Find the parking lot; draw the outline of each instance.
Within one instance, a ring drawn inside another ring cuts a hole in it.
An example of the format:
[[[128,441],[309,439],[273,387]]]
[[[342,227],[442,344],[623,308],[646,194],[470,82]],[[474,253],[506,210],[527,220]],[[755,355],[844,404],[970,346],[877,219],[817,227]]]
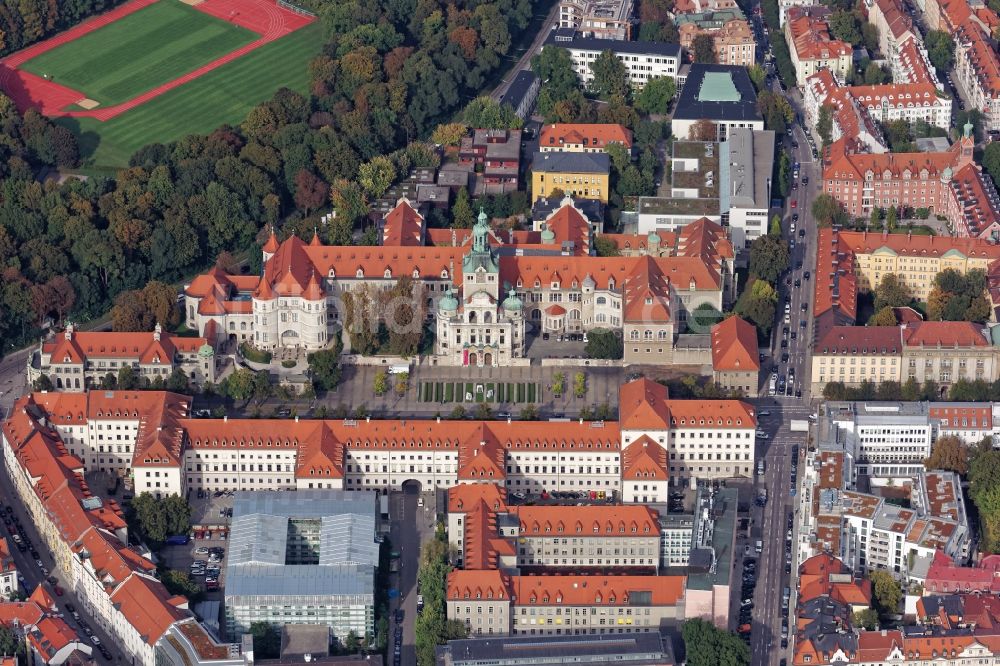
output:
[[[188,573],[205,591],[207,599],[220,599],[224,585],[226,557],[228,553],[227,540],[217,538],[194,538],[184,545],[167,545],[159,552],[164,564],[169,568]]]
[[[544,492],[536,494],[519,490],[513,490],[508,493],[508,500],[510,504],[558,504],[575,503],[579,505],[613,503],[615,499],[615,491],[562,491]]]

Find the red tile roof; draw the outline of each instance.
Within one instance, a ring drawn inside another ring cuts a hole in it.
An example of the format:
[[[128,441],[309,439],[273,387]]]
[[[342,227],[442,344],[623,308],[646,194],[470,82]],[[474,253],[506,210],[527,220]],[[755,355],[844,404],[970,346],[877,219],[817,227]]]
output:
[[[660,481],[668,480],[668,457],[666,449],[647,435],[643,435],[623,449],[621,465],[623,479],[646,479]]]
[[[609,143],[616,142],[621,144],[628,148],[632,147],[632,131],[619,124],[570,124],[547,124],[542,127],[539,138],[539,148],[545,148],[556,147],[566,145],[583,145],[591,147],[605,148]]]
[[[172,363],[177,353],[195,354],[207,341],[204,337],[180,337],[166,332],[159,334],[152,332],[93,332],[71,331],[56,334],[52,341],[43,344],[41,352],[51,355],[52,363],[66,363],[83,364],[89,359],[114,358],[136,359],[141,364]]]
[[[630,593],[646,592],[650,594],[649,606],[674,606],[683,600],[687,576],[599,576],[577,575],[549,575],[545,576],[513,576],[510,581],[515,603],[520,606],[600,606],[611,607],[628,605]]]
[[[902,334],[904,346],[912,348],[917,347],[989,347],[990,343],[986,336],[983,326],[971,322],[957,321],[921,321],[902,325]]]
[[[806,15],[793,19],[789,17],[787,28],[791,37],[791,46],[799,60],[824,60],[833,59],[853,53],[851,45],[845,42],[831,38],[826,20]]]
[[[758,352],[756,329],[753,325],[738,316],[732,316],[713,326],[711,331],[712,349],[712,362],[714,371],[759,371],[760,367]]]
[[[609,534],[642,537],[659,536],[658,512],[648,507],[640,505],[590,505],[580,506],[536,505],[511,507],[510,513],[518,517],[520,524],[520,536],[552,536],[562,534],[578,537],[603,537]]]
[[[424,219],[411,205],[409,201],[404,198],[399,200],[394,208],[384,218],[382,245],[387,247],[418,246],[423,244],[422,240],[424,224]]]
[[[667,388],[663,385],[643,377],[622,385],[619,392],[619,416],[622,430],[667,430],[669,422],[669,413],[666,408]]]
[[[154,579],[136,574],[131,576],[110,595],[111,600],[119,609],[139,634],[142,640],[150,645],[154,645],[173,623],[188,617],[187,613],[176,607],[165,587]]]

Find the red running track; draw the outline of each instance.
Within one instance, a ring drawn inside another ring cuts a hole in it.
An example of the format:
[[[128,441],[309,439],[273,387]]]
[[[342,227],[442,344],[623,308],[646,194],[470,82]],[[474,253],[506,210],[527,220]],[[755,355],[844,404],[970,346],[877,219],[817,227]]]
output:
[[[66,107],[86,97],[87,95],[15,68],[19,65],[38,55],[77,38],[158,1],[180,1],[176,0],[134,0],[102,15],[89,20],[53,37],[0,60],[0,88],[13,99],[19,109],[36,108],[48,116],[92,117],[104,121],[115,117],[223,65],[311,23],[313,19],[279,7],[271,0],[206,0],[195,7],[205,13],[234,23],[262,35],[258,39],[192,71],[117,105],[90,110],[64,111]]]

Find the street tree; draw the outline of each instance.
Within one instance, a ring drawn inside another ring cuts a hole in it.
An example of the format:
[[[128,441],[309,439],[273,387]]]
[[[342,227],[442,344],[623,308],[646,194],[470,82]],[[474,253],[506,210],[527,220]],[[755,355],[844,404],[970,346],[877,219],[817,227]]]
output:
[[[778,237],[767,234],[759,237],[752,242],[750,249],[749,269],[750,273],[770,283],[775,283],[780,275],[788,268],[790,255],[787,243]]]
[[[819,109],[816,126],[816,130],[820,137],[823,147],[828,146],[831,142],[832,138],[833,116],[833,107],[827,104],[823,104]]]

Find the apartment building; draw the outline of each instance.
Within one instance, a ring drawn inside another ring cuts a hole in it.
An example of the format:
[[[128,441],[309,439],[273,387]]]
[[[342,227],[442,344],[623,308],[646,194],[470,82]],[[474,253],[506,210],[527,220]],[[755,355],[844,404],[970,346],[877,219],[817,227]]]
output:
[[[19,588],[17,567],[6,538],[0,536],[0,593],[7,597],[18,592]]]
[[[633,0],[561,0],[559,6],[559,28],[575,30],[585,37],[612,40],[626,41],[631,38],[633,22]]]
[[[45,419],[63,449],[65,437],[72,437],[82,451],[93,451],[105,431],[90,427],[89,414],[104,419],[105,400],[120,405],[121,414],[138,414],[138,428],[114,433],[132,451],[130,467],[136,493],[183,494],[188,491],[314,489],[380,490],[397,489],[407,480],[419,481],[424,488],[443,488],[466,482],[496,483],[512,490],[535,494],[560,490],[617,493],[628,503],[666,502],[669,483],[689,483],[692,478],[711,479],[753,475],[756,420],[753,407],[738,400],[683,401],[667,399],[664,386],[640,378],[621,387],[620,422],[441,421],[374,420],[190,419],[190,399],[165,392],[90,392],[82,395],[33,393],[19,402]],[[66,398],[94,401],[92,407]]]
[[[886,381],[905,382],[912,378],[918,382],[933,381],[944,391],[959,379],[992,381],[997,376],[997,348],[992,344],[989,332],[985,327],[969,322],[916,321],[893,327],[836,326],[829,329],[816,343],[812,362],[814,390],[821,390],[825,383],[835,381],[854,387],[865,381],[876,384]]]
[[[153,332],[77,332],[71,322],[61,334],[57,334],[51,341],[40,343],[38,349],[28,356],[27,376],[30,383],[45,375],[57,391],[85,391],[98,385],[109,374],[117,378],[122,368],[131,368],[140,381],[166,381],[175,370],[181,370],[194,386],[216,381],[216,367],[215,350],[205,337],[183,337],[164,332],[158,323]]]
[[[955,173],[950,184],[951,188],[951,196],[947,199],[946,218],[953,223],[956,236],[982,239],[995,243],[1000,242],[1000,197],[991,178],[983,176],[981,169],[977,164],[967,164]]]
[[[748,20],[739,8],[723,10],[678,14],[676,19],[681,46],[691,52],[694,39],[700,35],[708,35],[712,38],[717,64],[749,67],[756,62],[756,41]]]
[[[154,666],[178,657],[183,663],[230,666],[244,663],[238,645],[217,643],[194,618],[187,609],[187,598],[171,595],[155,576],[156,565],[128,546],[127,526],[117,504],[93,495],[84,480],[84,464],[69,453],[53,423],[68,421],[64,415],[47,411],[69,394],[39,394],[39,401],[28,395],[18,400],[3,427],[3,454],[11,488],[25,507],[69,588],[73,590],[83,609],[112,638],[132,663]]]
[[[575,30],[567,28],[556,28],[547,39],[545,44],[564,48],[569,51],[574,70],[584,85],[589,85],[593,78],[591,65],[603,51],[610,50],[626,67],[629,82],[633,88],[640,89],[651,79],[662,77],[676,78],[681,64],[681,48],[679,44],[670,44],[657,42],[627,41],[582,37],[576,34]]]
[[[958,82],[970,98],[970,107],[980,110],[983,115],[983,130],[988,131],[1000,130],[1000,57],[989,41],[989,34],[976,22],[966,21],[954,32],[955,44],[955,65],[954,69]]]
[[[948,208],[947,200],[951,195],[950,182],[955,172],[972,163],[973,141],[971,137],[971,127],[967,127],[965,135],[945,152],[935,153],[894,153],[870,154],[854,139],[844,137],[834,142],[823,153],[823,191],[837,199],[853,217],[867,216],[873,208],[908,207],[929,209],[932,213],[944,213]]]
[[[807,125],[814,128],[818,120],[820,109],[825,106],[830,108],[832,117],[831,141],[835,142],[845,137],[852,139],[864,151],[876,154],[888,153],[888,148],[883,137],[882,131],[869,111],[850,92],[851,88],[845,86],[828,70],[822,69],[806,80],[803,86],[803,107]]]
[[[922,583],[938,550],[954,560],[963,561],[968,555],[970,536],[960,481],[953,472],[925,471],[922,462],[929,452],[934,424],[926,413],[900,403],[832,403],[822,408],[815,432],[816,448],[807,452],[800,507],[799,552],[802,559],[828,552],[860,574],[872,569],[886,570],[903,581]],[[869,476],[870,493],[857,492],[855,485],[859,473]]]
[[[622,634],[636,632],[656,632],[667,623],[683,619],[685,576],[599,576],[565,575],[528,576],[510,575],[494,570],[454,570],[448,574],[446,597],[448,619],[463,621],[473,636],[493,634],[538,635]]]
[[[631,130],[619,124],[557,123],[543,125],[539,135],[539,152],[604,152],[609,144],[616,143],[631,151],[633,143],[633,135]]]
[[[868,5],[869,9],[867,14],[868,22],[877,29],[879,37],[879,50],[890,61],[895,60],[898,56],[903,45],[910,40],[921,40],[921,35],[914,25],[912,19],[901,0],[876,0]]]
[[[44,586],[39,585],[25,601],[0,602],[0,624],[14,633],[15,638],[23,642],[26,649],[27,663],[48,666],[59,666],[66,664],[88,663],[92,659],[93,649],[65,620],[54,599]],[[11,659],[11,666],[16,666],[19,660],[15,657]]]
[[[522,132],[518,129],[473,129],[471,135],[463,138],[459,147],[459,163],[472,165],[481,169],[481,178],[485,186],[482,192],[490,194],[501,194],[518,190]]]
[[[827,69],[843,80],[852,70],[853,64],[853,50],[850,44],[831,37],[825,16],[830,10],[817,7],[793,7],[788,10],[786,22],[783,29],[799,85],[804,85],[805,81],[819,70]]]
[[[532,195],[536,198],[548,198],[554,196],[557,191],[572,197],[586,199],[596,199],[606,204],[610,193],[610,158],[604,151],[595,153],[569,152],[539,152],[534,155],[532,162]]]

